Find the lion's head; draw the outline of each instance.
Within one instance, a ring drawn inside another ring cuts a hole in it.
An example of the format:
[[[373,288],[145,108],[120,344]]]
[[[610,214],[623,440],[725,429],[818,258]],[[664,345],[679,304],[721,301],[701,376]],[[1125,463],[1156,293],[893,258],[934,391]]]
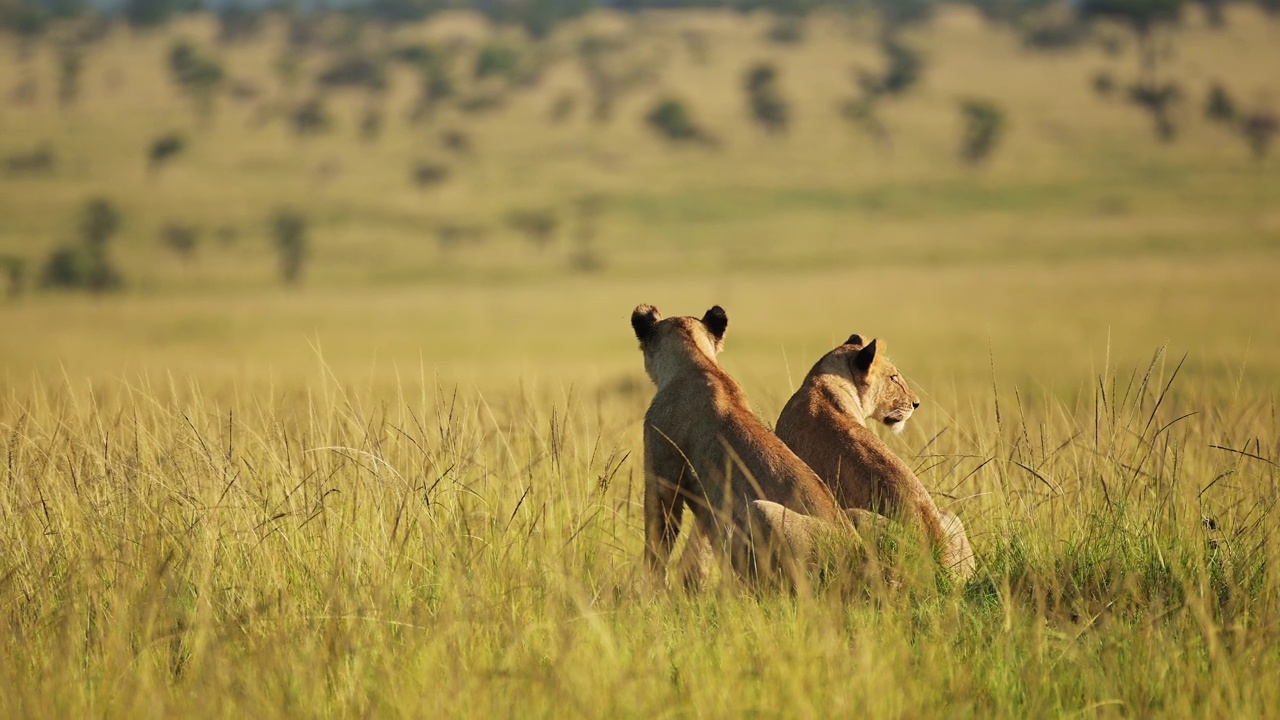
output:
[[[657,387],[662,388],[680,368],[701,357],[716,363],[715,358],[723,347],[723,339],[729,321],[725,312],[718,304],[709,309],[701,319],[690,316],[663,318],[655,307],[643,304],[636,307],[631,316],[631,323],[643,353],[646,372]]]
[[[883,344],[874,339],[865,345],[862,336],[854,334],[840,346],[828,353],[817,366],[826,372],[834,373],[851,381],[867,419],[880,422],[899,433],[920,403],[920,399],[911,389],[896,367],[884,354]]]

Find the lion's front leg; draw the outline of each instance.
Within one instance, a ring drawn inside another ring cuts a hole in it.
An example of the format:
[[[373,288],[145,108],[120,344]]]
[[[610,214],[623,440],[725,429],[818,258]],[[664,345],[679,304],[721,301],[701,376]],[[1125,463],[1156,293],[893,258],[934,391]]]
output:
[[[711,540],[700,524],[695,523],[678,565],[678,574],[681,582],[686,590],[694,591],[702,589],[710,576],[712,568],[716,562],[714,548]]]
[[[685,502],[679,491],[678,483],[666,479],[652,465],[647,463],[645,475],[644,513],[645,519],[645,562],[651,578],[665,583],[666,567],[679,533]]]

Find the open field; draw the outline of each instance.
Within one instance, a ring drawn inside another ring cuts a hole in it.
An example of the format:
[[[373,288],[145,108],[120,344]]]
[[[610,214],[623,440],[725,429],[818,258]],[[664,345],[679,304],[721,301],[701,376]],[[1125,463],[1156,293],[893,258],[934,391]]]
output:
[[[848,68],[879,62],[867,19],[814,18],[801,45],[765,43],[767,16],[692,12],[592,16],[559,29],[545,45],[540,83],[510,92],[501,111],[467,115],[451,106],[414,125],[415,77],[395,66],[386,92],[340,91],[329,98],[333,130],[310,138],[290,133],[279,104],[309,95],[308,80],[289,88],[272,71],[284,40],[279,22],[246,44],[216,46],[208,17],[134,36],[119,27],[87,52],[79,100],[58,106],[55,46],[0,38],[0,91],[34,81],[33,102],[0,101],[0,156],[51,144],[58,158],[49,173],[0,174],[0,254],[25,259],[32,286],[48,251],[74,236],[83,202],[104,195],[122,209],[122,228],[111,249],[126,286],[101,297],[33,288],[0,306],[0,716],[5,716],[616,716],[1271,716],[1279,698],[1280,578],[1276,577],[1280,366],[1280,159],[1254,160],[1238,137],[1202,119],[1201,98],[1215,80],[1251,106],[1280,99],[1280,21],[1233,6],[1225,30],[1206,27],[1194,13],[1168,40],[1165,70],[1187,88],[1176,143],[1158,143],[1143,112],[1090,89],[1099,69],[1125,80],[1137,71],[1131,42],[1112,55],[1095,42],[1050,54],[1025,50],[1011,31],[954,8],[909,33],[928,58],[921,86],[882,108],[893,147],[880,146],[840,117],[836,105],[855,91]],[[752,593],[729,582],[697,596],[652,591],[641,576],[641,419],[651,393],[627,318],[641,301],[680,315],[723,304],[731,318],[723,361],[770,423],[815,358],[853,332],[879,337],[926,401],[904,434],[887,437],[944,505],[964,517],[978,556],[978,575],[965,586],[925,572],[898,587],[843,578],[796,598]],[[591,33],[626,38],[621,63],[653,69],[600,125],[586,118],[586,101],[562,124],[546,119],[557,98],[583,88],[572,47]],[[260,94],[250,101],[221,96],[206,122],[168,80],[164,57],[176,37],[192,38]],[[776,63],[796,117],[788,135],[768,138],[744,117],[741,72],[762,58]],[[988,163],[972,168],[959,161],[959,97],[990,97],[1008,112],[1008,133]],[[299,286],[279,285],[269,217],[282,206],[308,216],[312,249]],[[685,96],[719,147],[670,147],[641,120],[656,97]],[[486,36],[494,30],[459,14],[388,36],[366,28],[364,46]],[[556,239],[540,251],[503,223],[511,209],[552,208],[562,220]],[[160,228],[175,221],[201,227],[200,247],[185,261],[160,244]],[[162,169],[147,169],[152,138],[177,129],[190,146]],[[416,187],[413,164],[430,160],[451,168],[446,183]],[[371,104],[386,112],[381,137],[359,141],[358,118]],[[440,226],[480,228],[471,241],[440,241]],[[301,55],[309,76],[339,53],[322,49]],[[465,131],[471,151],[444,148],[442,132]],[[693,31],[707,43],[702,60],[686,46]]]

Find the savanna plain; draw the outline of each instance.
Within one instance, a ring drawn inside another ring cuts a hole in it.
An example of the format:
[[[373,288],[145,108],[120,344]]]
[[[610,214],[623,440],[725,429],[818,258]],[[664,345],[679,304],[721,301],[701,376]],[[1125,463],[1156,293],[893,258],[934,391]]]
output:
[[[331,19],[313,31],[336,40],[302,49],[279,71],[289,33],[276,15],[252,38],[220,43],[216,21],[198,13],[149,32],[113,26],[86,48],[74,103],[58,99],[58,41],[0,37],[0,92],[0,146],[10,156],[49,146],[57,160],[41,171],[0,173],[0,252],[24,262],[29,280],[0,310],[0,716],[334,716],[1265,717],[1280,707],[1280,522],[1276,508],[1280,467],[1280,158],[1259,156],[1200,109],[1211,83],[1225,83],[1244,106],[1280,100],[1280,21],[1248,5],[1230,5],[1220,28],[1193,10],[1157,35],[1161,69],[1184,89],[1173,141],[1156,138],[1149,115],[1095,81],[1105,71],[1123,84],[1140,72],[1135,41],[1118,25],[1066,49],[1039,51],[966,7],[944,7],[903,35],[925,59],[917,86],[880,104],[881,136],[847,121],[839,104],[858,92],[849,69],[881,67],[874,16],[812,15],[789,42],[770,41],[771,16],[704,11],[587,14],[539,41],[460,12],[389,30]],[[722,304],[730,319],[722,361],[769,425],[814,360],[854,332],[879,339],[924,401],[903,434],[882,433],[945,508],[965,520],[978,568],[963,584],[943,572],[903,570],[903,583],[837,577],[797,594],[754,590],[726,577],[697,593],[653,588],[642,565],[642,417],[652,390],[627,319],[639,302],[679,316]],[[417,119],[416,71],[391,62],[382,88],[328,91],[324,132],[297,133],[289,108],[313,96],[316,75],[353,48],[450,47],[460,67],[495,37],[533,59],[535,80],[461,79],[475,102],[448,101]],[[120,218],[108,252],[122,284],[101,294],[39,287],[45,257],[80,233],[88,199],[107,198]],[[772,63],[792,113],[785,133],[768,133],[748,118],[741,75],[756,62]],[[227,78],[216,96],[194,98],[173,82],[167,62],[179,38],[220,60]],[[999,144],[978,163],[963,159],[961,101],[978,96],[1000,106],[1005,120]],[[593,118],[577,50],[594,37],[624,82],[607,120]],[[645,114],[659,97],[681,97],[714,142],[673,142],[652,131]],[[278,213],[306,217],[307,251],[297,282],[279,282]],[[180,155],[148,161],[153,139],[176,131],[186,140]],[[194,249],[168,241],[175,223],[200,229]],[[536,215],[557,219],[539,236]]]

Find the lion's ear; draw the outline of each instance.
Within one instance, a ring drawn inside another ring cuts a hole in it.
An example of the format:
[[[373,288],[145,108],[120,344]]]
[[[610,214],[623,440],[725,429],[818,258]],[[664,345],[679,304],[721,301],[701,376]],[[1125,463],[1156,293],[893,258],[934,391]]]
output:
[[[638,340],[644,343],[652,334],[657,324],[662,318],[661,314],[655,307],[645,304],[641,304],[634,309],[631,318],[631,324]]]
[[[724,309],[717,305],[709,309],[704,315],[702,319],[703,324],[707,327],[718,343],[723,339],[728,323],[728,318]]]
[[[864,345],[864,340],[860,335],[855,333],[850,336],[843,344],[846,345],[855,345],[860,346]]]
[[[858,352],[853,361],[854,367],[864,373],[869,372],[873,364],[877,354],[877,340],[874,339]]]

